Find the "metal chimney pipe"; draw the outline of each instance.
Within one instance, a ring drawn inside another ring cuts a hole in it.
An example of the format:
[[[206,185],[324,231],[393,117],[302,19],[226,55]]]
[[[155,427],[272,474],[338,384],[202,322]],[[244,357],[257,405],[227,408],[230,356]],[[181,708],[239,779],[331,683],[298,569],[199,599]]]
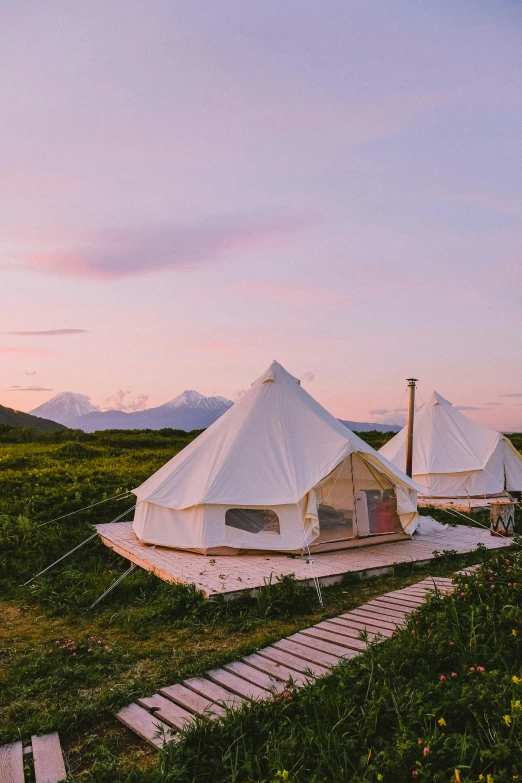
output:
[[[413,437],[414,415],[415,392],[417,379],[413,378],[407,379],[408,383],[409,397],[407,426],[406,449],[406,473],[411,479],[412,475],[413,451]]]

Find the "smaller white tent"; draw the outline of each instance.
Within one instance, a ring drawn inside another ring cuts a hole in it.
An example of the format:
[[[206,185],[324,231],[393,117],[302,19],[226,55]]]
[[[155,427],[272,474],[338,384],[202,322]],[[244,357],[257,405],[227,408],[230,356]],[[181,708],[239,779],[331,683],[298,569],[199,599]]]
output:
[[[342,424],[307,393],[279,363],[274,363],[229,410],[203,433],[133,492],[138,499],[133,528],[142,542],[210,554],[234,554],[247,550],[300,551],[311,544],[336,548],[336,543],[356,539],[413,533],[417,523],[416,498],[417,485]]]
[[[453,501],[466,501],[469,506],[484,505],[503,498],[508,499],[508,491],[522,491],[522,456],[505,436],[474,421],[453,407],[450,402],[434,391],[426,403],[419,408],[414,417],[413,448],[413,479],[425,487],[421,500],[443,506]],[[379,453],[398,467],[404,467],[406,458],[406,427],[380,449]]]

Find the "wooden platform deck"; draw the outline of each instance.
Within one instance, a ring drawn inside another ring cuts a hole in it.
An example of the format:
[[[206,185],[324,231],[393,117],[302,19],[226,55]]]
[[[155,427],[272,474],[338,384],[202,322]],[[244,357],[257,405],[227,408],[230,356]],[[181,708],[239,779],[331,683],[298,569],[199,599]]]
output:
[[[389,572],[394,565],[404,563],[426,563],[433,559],[435,551],[454,550],[460,553],[471,551],[480,543],[491,549],[504,547],[509,544],[509,539],[494,537],[486,530],[461,526],[445,529],[436,533],[415,536],[411,539],[386,543],[334,552],[315,554],[311,565],[307,558],[287,556],[283,554],[266,554],[210,557],[198,554],[142,544],[134,534],[131,522],[99,524],[96,528],[104,543],[122,556],[166,581],[193,584],[207,596],[219,594],[231,595],[263,587],[267,580],[293,573],[298,581],[311,581],[315,573],[323,585],[339,582],[346,574],[355,572],[368,577]]]
[[[361,639],[361,631],[367,631],[369,641],[389,638],[404,621],[408,615],[423,603],[428,590],[452,591],[452,579],[440,577],[430,577],[409,587],[388,593],[357,608],[292,635],[237,661],[176,684],[159,689],[158,693],[126,706],[115,716],[129,729],[157,749],[161,749],[165,743],[178,740],[180,731],[187,727],[199,716],[206,715],[212,719],[220,719],[228,709],[237,709],[247,701],[285,698],[289,687],[302,687],[329,673],[332,668],[342,661],[355,657],[366,649],[368,642]]]

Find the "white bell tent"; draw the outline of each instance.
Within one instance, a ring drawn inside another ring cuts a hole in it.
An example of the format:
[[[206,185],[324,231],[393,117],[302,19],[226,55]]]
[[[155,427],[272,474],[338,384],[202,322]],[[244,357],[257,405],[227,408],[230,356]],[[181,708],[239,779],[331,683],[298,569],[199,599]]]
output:
[[[307,393],[296,379],[274,360],[270,367],[228,411],[190,444],[134,491],[138,499],[133,528],[138,538],[146,543],[210,554],[235,554],[251,550],[301,552],[311,545],[316,549],[333,549],[374,540],[394,540],[414,531],[417,523],[416,497],[418,486],[342,424]]]
[[[436,391],[415,413],[413,437],[413,480],[425,487],[419,499],[421,503],[443,506],[458,505],[469,508],[509,499],[508,491],[522,491],[522,456],[505,436],[474,421],[456,409]],[[404,466],[406,457],[406,427],[380,449],[379,453],[399,468]]]

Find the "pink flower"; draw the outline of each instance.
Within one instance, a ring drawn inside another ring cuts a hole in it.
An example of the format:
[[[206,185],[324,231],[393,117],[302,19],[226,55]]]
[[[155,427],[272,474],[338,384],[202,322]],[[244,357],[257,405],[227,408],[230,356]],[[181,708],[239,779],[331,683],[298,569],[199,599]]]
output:
[[[465,596],[465,592],[461,592],[461,597],[464,597]]]
[[[479,587],[482,587],[484,585],[481,583],[480,582]]]
[[[495,587],[495,585],[491,585],[491,589],[494,589]]]
[[[90,653],[92,651],[91,647],[90,649],[89,647],[87,651]]]
[[[440,681],[444,681],[446,680],[446,676],[444,675],[440,675]]]
[[[493,576],[489,577],[489,581],[493,581],[493,577],[491,577]]]
[[[509,558],[508,560],[507,558],[505,561],[506,564],[509,564],[510,562]]]
[[[481,666],[478,666],[477,669],[477,671],[482,672],[486,671],[485,670],[485,668]]]
[[[494,573],[492,569],[488,569],[488,573],[492,574]]]
[[[511,587],[512,585],[511,581],[509,584],[508,582],[508,586]]]
[[[469,670],[471,672],[475,671],[474,670],[474,667],[470,667]]]
[[[413,636],[415,634],[415,630],[413,628],[411,632]]]
[[[456,672],[452,672],[451,676],[454,678],[458,677],[457,676],[457,673]]]
[[[412,776],[413,778],[417,778],[419,774],[420,773],[416,770],[413,770],[412,772]]]
[[[455,643],[452,641],[449,642],[450,646],[454,646]]]
[[[430,754],[430,750],[429,747],[425,747],[423,750],[423,754],[424,756],[428,756]]]

